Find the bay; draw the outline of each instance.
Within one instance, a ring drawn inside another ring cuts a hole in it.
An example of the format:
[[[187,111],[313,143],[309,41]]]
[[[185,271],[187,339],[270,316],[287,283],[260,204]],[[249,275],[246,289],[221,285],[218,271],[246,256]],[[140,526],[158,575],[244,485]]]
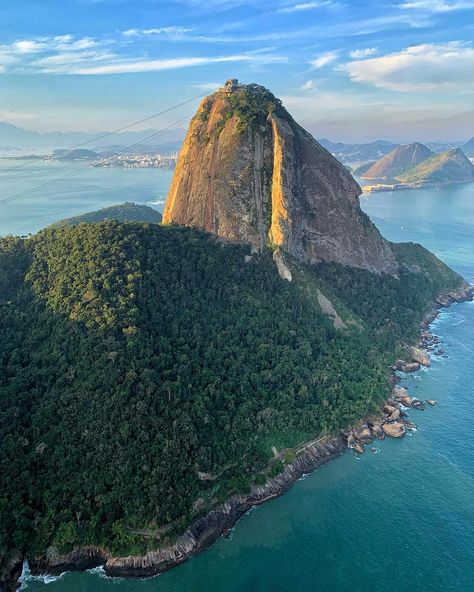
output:
[[[334,592],[384,590],[390,592],[417,590],[435,592],[474,590],[474,443],[471,415],[474,402],[474,303],[464,303],[443,311],[431,328],[442,339],[448,358],[435,356],[431,367],[405,377],[401,383],[420,399],[438,399],[438,406],[410,412],[410,418],[419,428],[401,440],[387,440],[376,444],[377,453],[368,452],[359,458],[351,451],[297,483],[286,495],[255,509],[241,519],[228,539],[219,539],[214,546],[176,569],[148,580],[109,580],[100,571],[66,574],[58,578],[24,578],[23,589],[35,592],[231,592],[262,591]],[[431,189],[381,193],[361,198],[362,207],[389,240],[420,242],[474,283],[474,184]],[[145,203],[163,201],[172,173],[153,169],[93,169],[85,175],[36,197],[0,205],[0,234],[33,232],[59,218],[126,201]],[[21,169],[22,177],[9,178],[17,193],[46,177],[40,163]],[[0,172],[0,199],[9,191]]]
[[[0,159],[0,235],[12,234],[23,235],[35,232],[61,219],[129,201],[149,205],[162,212],[173,171],[153,168],[98,168],[88,167],[82,162],[67,163],[63,162],[24,161]],[[45,187],[21,197],[9,199],[44,185]],[[54,180],[71,174],[75,175],[50,185]]]

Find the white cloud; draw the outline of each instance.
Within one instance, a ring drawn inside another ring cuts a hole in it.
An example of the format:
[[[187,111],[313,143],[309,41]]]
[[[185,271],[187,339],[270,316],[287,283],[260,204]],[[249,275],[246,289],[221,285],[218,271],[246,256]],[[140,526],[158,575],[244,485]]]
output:
[[[437,13],[449,12],[459,10],[474,8],[474,2],[469,0],[411,0],[398,5],[399,8],[404,9],[426,10],[427,11]]]
[[[301,12],[318,8],[325,7],[333,6],[336,4],[330,0],[322,0],[320,1],[312,1],[300,3],[290,6],[286,6],[281,8],[276,12],[285,13],[290,13]]]
[[[474,91],[474,50],[470,45],[466,45],[460,42],[452,42],[443,44],[427,44],[412,46],[398,52],[375,58],[350,62],[339,67],[339,69],[347,72],[352,80],[382,88],[404,92],[456,90]]]
[[[318,56],[310,61],[310,66],[311,64],[312,69],[318,69],[323,67],[333,62],[337,59],[338,55],[338,51],[329,51],[324,53],[323,53]]]
[[[122,31],[122,35],[126,37],[148,36],[153,35],[180,36],[192,31],[195,29],[191,28],[174,26],[170,26],[168,27],[155,28],[145,29],[138,29],[134,28]]]
[[[88,37],[84,37],[76,39],[71,35],[62,35],[60,36],[48,37],[44,36],[31,39],[20,39],[8,45],[0,45],[0,73],[6,73],[8,69],[15,70],[19,69],[23,72],[36,71],[38,66],[42,67],[50,63],[54,64],[87,61],[110,58],[113,54],[103,49],[114,42],[107,40],[98,41]]]
[[[39,37],[31,39],[23,39],[7,45],[0,45],[0,75],[9,71],[26,73],[94,75],[160,71],[227,62],[244,62],[253,67],[286,62],[288,58],[276,54],[272,48],[263,48],[238,54],[215,56],[191,56],[153,59],[149,57],[133,56],[120,53],[113,49],[115,42],[109,39],[96,39],[88,37],[76,38],[72,34],[53,37]],[[190,29],[167,27],[160,29],[148,29],[143,31],[143,35],[167,34],[179,34]],[[130,29],[126,36],[132,36],[136,33],[130,34]]]
[[[303,84],[300,88],[300,90],[311,90],[315,88],[316,86],[316,84],[314,80],[309,80]]]
[[[76,74],[83,75],[96,75],[153,72],[185,68],[220,63],[245,62],[253,65],[258,64],[272,64],[286,62],[286,58],[281,56],[243,53],[245,54],[241,54],[212,57],[187,57],[164,59],[131,60],[123,61],[115,61],[108,63],[95,66],[75,67],[73,63],[68,69],[61,69],[60,73]]]
[[[373,47],[371,48],[357,49],[350,52],[350,57],[354,59],[362,59],[368,57],[377,53],[377,48]]]

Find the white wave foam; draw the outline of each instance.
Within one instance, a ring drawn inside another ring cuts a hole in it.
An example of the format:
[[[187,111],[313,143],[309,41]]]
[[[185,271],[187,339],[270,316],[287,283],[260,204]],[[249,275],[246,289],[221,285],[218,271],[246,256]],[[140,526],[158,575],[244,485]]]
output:
[[[49,584],[60,580],[69,572],[63,572],[58,575],[45,574],[33,575],[30,570],[29,565],[26,559],[23,564],[22,573],[19,579],[20,586],[20,590],[26,590],[28,581],[40,581],[45,584]]]

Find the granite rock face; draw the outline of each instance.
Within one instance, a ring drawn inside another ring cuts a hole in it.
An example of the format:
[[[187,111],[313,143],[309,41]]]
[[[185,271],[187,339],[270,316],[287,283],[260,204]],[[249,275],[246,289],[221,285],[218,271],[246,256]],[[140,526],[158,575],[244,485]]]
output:
[[[260,251],[269,245],[278,247],[305,263],[331,261],[380,273],[397,274],[398,266],[389,244],[361,210],[358,199],[361,189],[346,168],[338,161],[292,118],[277,98],[265,88],[257,85],[240,85],[235,81],[229,81],[226,86],[203,100],[191,123],[179,157],[163,216],[163,223],[175,223],[199,228],[236,242],[249,243]]]

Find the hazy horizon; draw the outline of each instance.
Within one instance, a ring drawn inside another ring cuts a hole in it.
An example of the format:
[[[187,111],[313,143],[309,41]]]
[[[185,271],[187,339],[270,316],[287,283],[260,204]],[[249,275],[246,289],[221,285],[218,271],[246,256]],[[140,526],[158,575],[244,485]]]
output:
[[[256,82],[269,88],[281,99],[294,118],[317,137],[346,142],[366,142],[381,138],[400,143],[418,139],[428,142],[465,141],[474,135],[474,50],[472,40],[473,0],[395,0],[391,2],[327,0],[258,0],[209,0],[205,5],[197,0],[140,0],[67,0],[60,5],[53,0],[6,0],[1,4],[0,78],[2,85],[0,120],[39,133],[53,130],[95,132],[116,128],[196,96],[207,94],[233,76],[245,83]],[[163,116],[153,127],[160,128],[190,117],[198,105],[199,99]]]

